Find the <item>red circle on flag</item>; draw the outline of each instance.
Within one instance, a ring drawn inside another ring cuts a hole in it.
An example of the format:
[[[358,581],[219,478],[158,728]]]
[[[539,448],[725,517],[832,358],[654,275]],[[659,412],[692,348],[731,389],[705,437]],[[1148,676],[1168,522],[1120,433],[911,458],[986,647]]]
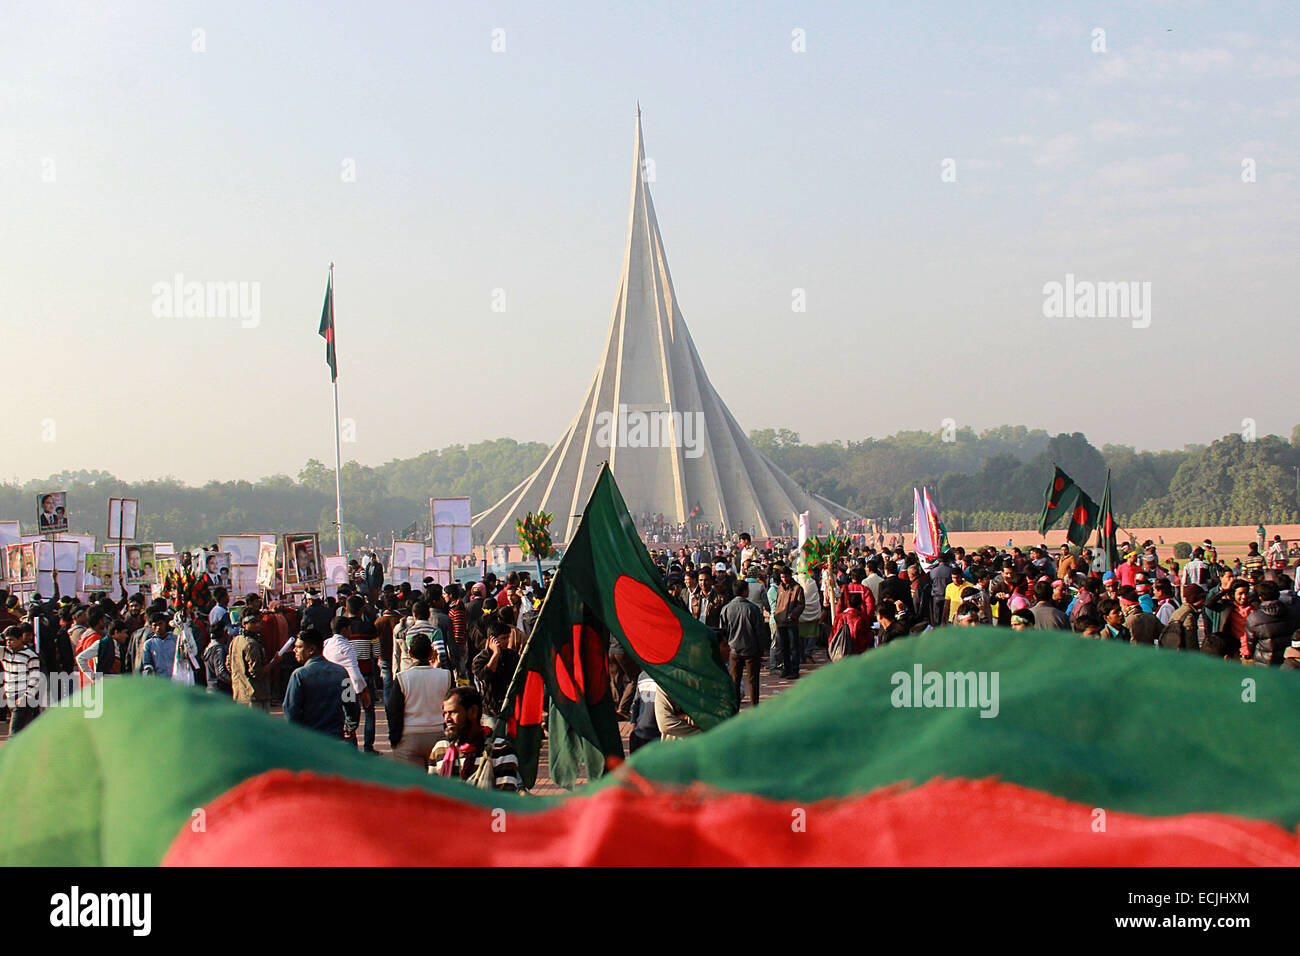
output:
[[[1083,525],[1087,519],[1087,510],[1083,505],[1079,505],[1074,509],[1073,518],[1073,523],[1077,525]]]
[[[588,704],[594,705],[600,702],[609,690],[608,657],[607,644],[595,629],[587,625],[574,625],[573,636],[575,660],[574,676],[577,681],[579,689],[583,690]]]
[[[670,607],[648,586],[626,575],[621,575],[616,581],[614,589],[615,612],[619,623],[635,654],[648,664],[663,664],[673,659],[680,648],[683,635],[682,623]]]
[[[1054,492],[1060,492],[1065,487],[1065,482],[1063,478],[1058,476],[1054,479],[1053,488]]]
[[[573,649],[571,645],[563,645],[556,653],[554,663],[554,670],[557,687],[561,694],[570,701],[576,703],[581,690],[580,678],[576,687],[572,668]]]
[[[541,674],[536,671],[529,671],[526,676],[524,688],[516,700],[514,711],[514,718],[517,726],[536,726],[541,724],[544,714],[544,682]]]

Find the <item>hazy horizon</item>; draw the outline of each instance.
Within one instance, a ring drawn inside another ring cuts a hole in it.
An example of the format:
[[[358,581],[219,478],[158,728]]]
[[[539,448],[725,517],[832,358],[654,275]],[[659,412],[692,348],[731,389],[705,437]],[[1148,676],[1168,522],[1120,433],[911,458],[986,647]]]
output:
[[[1291,435],[1291,363],[1282,342],[1294,311],[1289,287],[1299,247],[1300,8],[1263,0],[1223,8],[1201,3],[1007,4],[985,11],[953,3],[867,10],[840,3],[789,4],[753,11],[680,4],[613,10],[593,4],[452,9],[117,3],[20,6],[0,37],[0,191],[5,207],[0,283],[9,363],[24,362],[1,426],[4,478],[101,469],[129,481],[172,476],[190,484],[297,473],[308,459],[334,461],[332,393],[317,328],[329,262],[335,262],[341,416],[350,424],[342,458],[370,465],[502,435],[552,445],[573,417],[601,357],[626,241],[635,105],[640,100],[655,205],[678,300],[709,377],[743,429],[788,427],[809,443],[941,428],[945,419],[980,432],[1008,420],[1147,450],[1177,450],[1243,430]],[[1143,317],[1044,317],[1049,284],[1147,282]],[[257,318],[159,316],[159,292],[176,278],[257,288]]]
[[[189,482],[174,474],[135,475],[131,476],[113,473],[115,478],[130,483],[177,480],[187,485],[198,487],[210,481],[246,481],[253,482],[281,475],[296,479],[300,470],[306,465],[310,457],[291,470],[258,474],[242,474],[220,479],[208,478],[200,482]],[[456,444],[462,447],[475,444],[510,439],[522,445],[536,440],[516,438],[512,436],[502,435],[481,438],[436,448],[426,448],[411,455],[377,461],[359,461],[344,454],[343,465],[356,464],[363,467],[380,467],[395,461],[407,460],[431,452],[442,452]],[[1192,446],[1203,447],[1232,433],[1227,433],[1198,441],[1190,442],[1176,448],[1145,448],[1130,446],[1137,453],[1181,452]],[[805,436],[800,435],[801,444],[814,445],[824,442],[836,442],[874,440],[883,440],[908,429],[901,429],[888,435],[861,436],[847,439],[839,438],[823,439],[817,442],[808,441]],[[31,481],[43,479],[54,473],[11,476],[0,475],[0,484],[22,485]],[[1030,432],[1043,430],[1053,437],[1059,433],[1033,426],[1003,423],[984,429],[978,429],[976,434],[1002,427],[1024,427]],[[1126,445],[1121,442],[1096,441],[1093,437],[1085,433],[1088,442],[1099,451],[1108,445],[1117,446]],[[312,455],[333,473],[333,459]],[[1291,440],[1288,434],[1260,432],[1256,437],[1261,438],[1270,433],[1285,441]],[[66,469],[73,472],[83,470],[87,471],[106,470],[82,466]],[[766,427],[779,432],[784,426],[758,426],[758,431]],[[554,443],[538,442],[549,448]]]

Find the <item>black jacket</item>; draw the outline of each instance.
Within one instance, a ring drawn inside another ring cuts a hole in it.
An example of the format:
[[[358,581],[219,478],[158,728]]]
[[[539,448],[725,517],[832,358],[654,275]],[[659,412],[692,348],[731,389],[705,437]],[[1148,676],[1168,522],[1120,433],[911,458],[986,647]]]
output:
[[[43,618],[41,624],[41,633],[39,659],[41,672],[49,679],[55,675],[74,675],[78,673],[74,650],[66,628],[52,626],[47,618]],[[50,680],[49,684],[51,696],[61,693],[62,681]],[[75,681],[72,686],[77,687]]]
[[[909,614],[914,613],[910,587],[908,583],[896,575],[892,575],[882,580],[880,587],[880,599],[889,601],[902,600]]]
[[[211,640],[203,652],[203,661],[207,682],[207,686],[217,692],[221,692],[227,695],[232,695],[232,684],[231,675],[228,665],[229,641],[223,643],[219,640]]]
[[[505,702],[504,698],[519,661],[518,653],[507,648],[502,650],[498,666],[495,672],[488,670],[486,666],[492,655],[491,649],[486,647],[473,658],[471,668],[481,687],[484,713],[497,716]]]
[[[924,629],[925,626],[934,624],[933,614],[932,585],[929,577],[923,574],[918,581],[915,600],[910,602],[913,616],[912,630]],[[908,595],[911,599],[912,593],[909,581]]]
[[[1248,616],[1247,623],[1247,641],[1256,662],[1272,666],[1281,666],[1286,651],[1297,628],[1289,608],[1276,601],[1268,601],[1263,603]]]

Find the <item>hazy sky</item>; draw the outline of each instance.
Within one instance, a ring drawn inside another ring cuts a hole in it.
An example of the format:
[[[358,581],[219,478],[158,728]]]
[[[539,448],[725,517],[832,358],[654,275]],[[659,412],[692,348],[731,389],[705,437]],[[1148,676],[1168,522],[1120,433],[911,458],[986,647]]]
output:
[[[656,207],[679,301],[711,379],[743,427],[792,427],[810,441],[886,435],[902,428],[1023,424],[1157,449],[1210,440],[1255,419],[1259,431],[1288,434],[1295,421],[1294,288],[1300,241],[1300,5],[1293,3],[1075,3],[791,4],[64,3],[8,1],[0,45],[0,298],[10,399],[0,420],[1,478],[32,478],[65,468],[102,468],[128,479],[172,475],[191,482],[296,472],[309,456],[333,461],[332,398],[317,327],[329,261],[336,263],[341,406],[355,433],[343,456],[370,464],[486,437],[554,442],[583,399],[608,328],[626,236],[635,104],[640,99]],[[1122,318],[1044,318],[1045,283],[1075,280],[1150,282],[1150,327]],[[236,281],[258,291],[258,318],[160,316],[155,284]],[[805,289],[806,313],[792,312],[793,289]]]

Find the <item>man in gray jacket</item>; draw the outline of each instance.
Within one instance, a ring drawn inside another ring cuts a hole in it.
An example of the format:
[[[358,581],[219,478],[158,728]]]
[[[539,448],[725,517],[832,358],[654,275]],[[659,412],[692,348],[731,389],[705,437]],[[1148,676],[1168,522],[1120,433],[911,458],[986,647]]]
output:
[[[1053,589],[1051,583],[1047,581],[1041,580],[1034,585],[1034,595],[1037,602],[1030,610],[1035,620],[1035,629],[1045,629],[1070,630],[1069,618],[1061,610],[1051,603]]]
[[[727,636],[730,649],[730,669],[736,690],[737,702],[741,700],[741,689],[744,670],[748,666],[751,706],[756,706],[759,700],[760,668],[767,641],[768,629],[759,606],[749,599],[749,584],[742,579],[734,583],[734,597],[721,611],[721,625]]]

